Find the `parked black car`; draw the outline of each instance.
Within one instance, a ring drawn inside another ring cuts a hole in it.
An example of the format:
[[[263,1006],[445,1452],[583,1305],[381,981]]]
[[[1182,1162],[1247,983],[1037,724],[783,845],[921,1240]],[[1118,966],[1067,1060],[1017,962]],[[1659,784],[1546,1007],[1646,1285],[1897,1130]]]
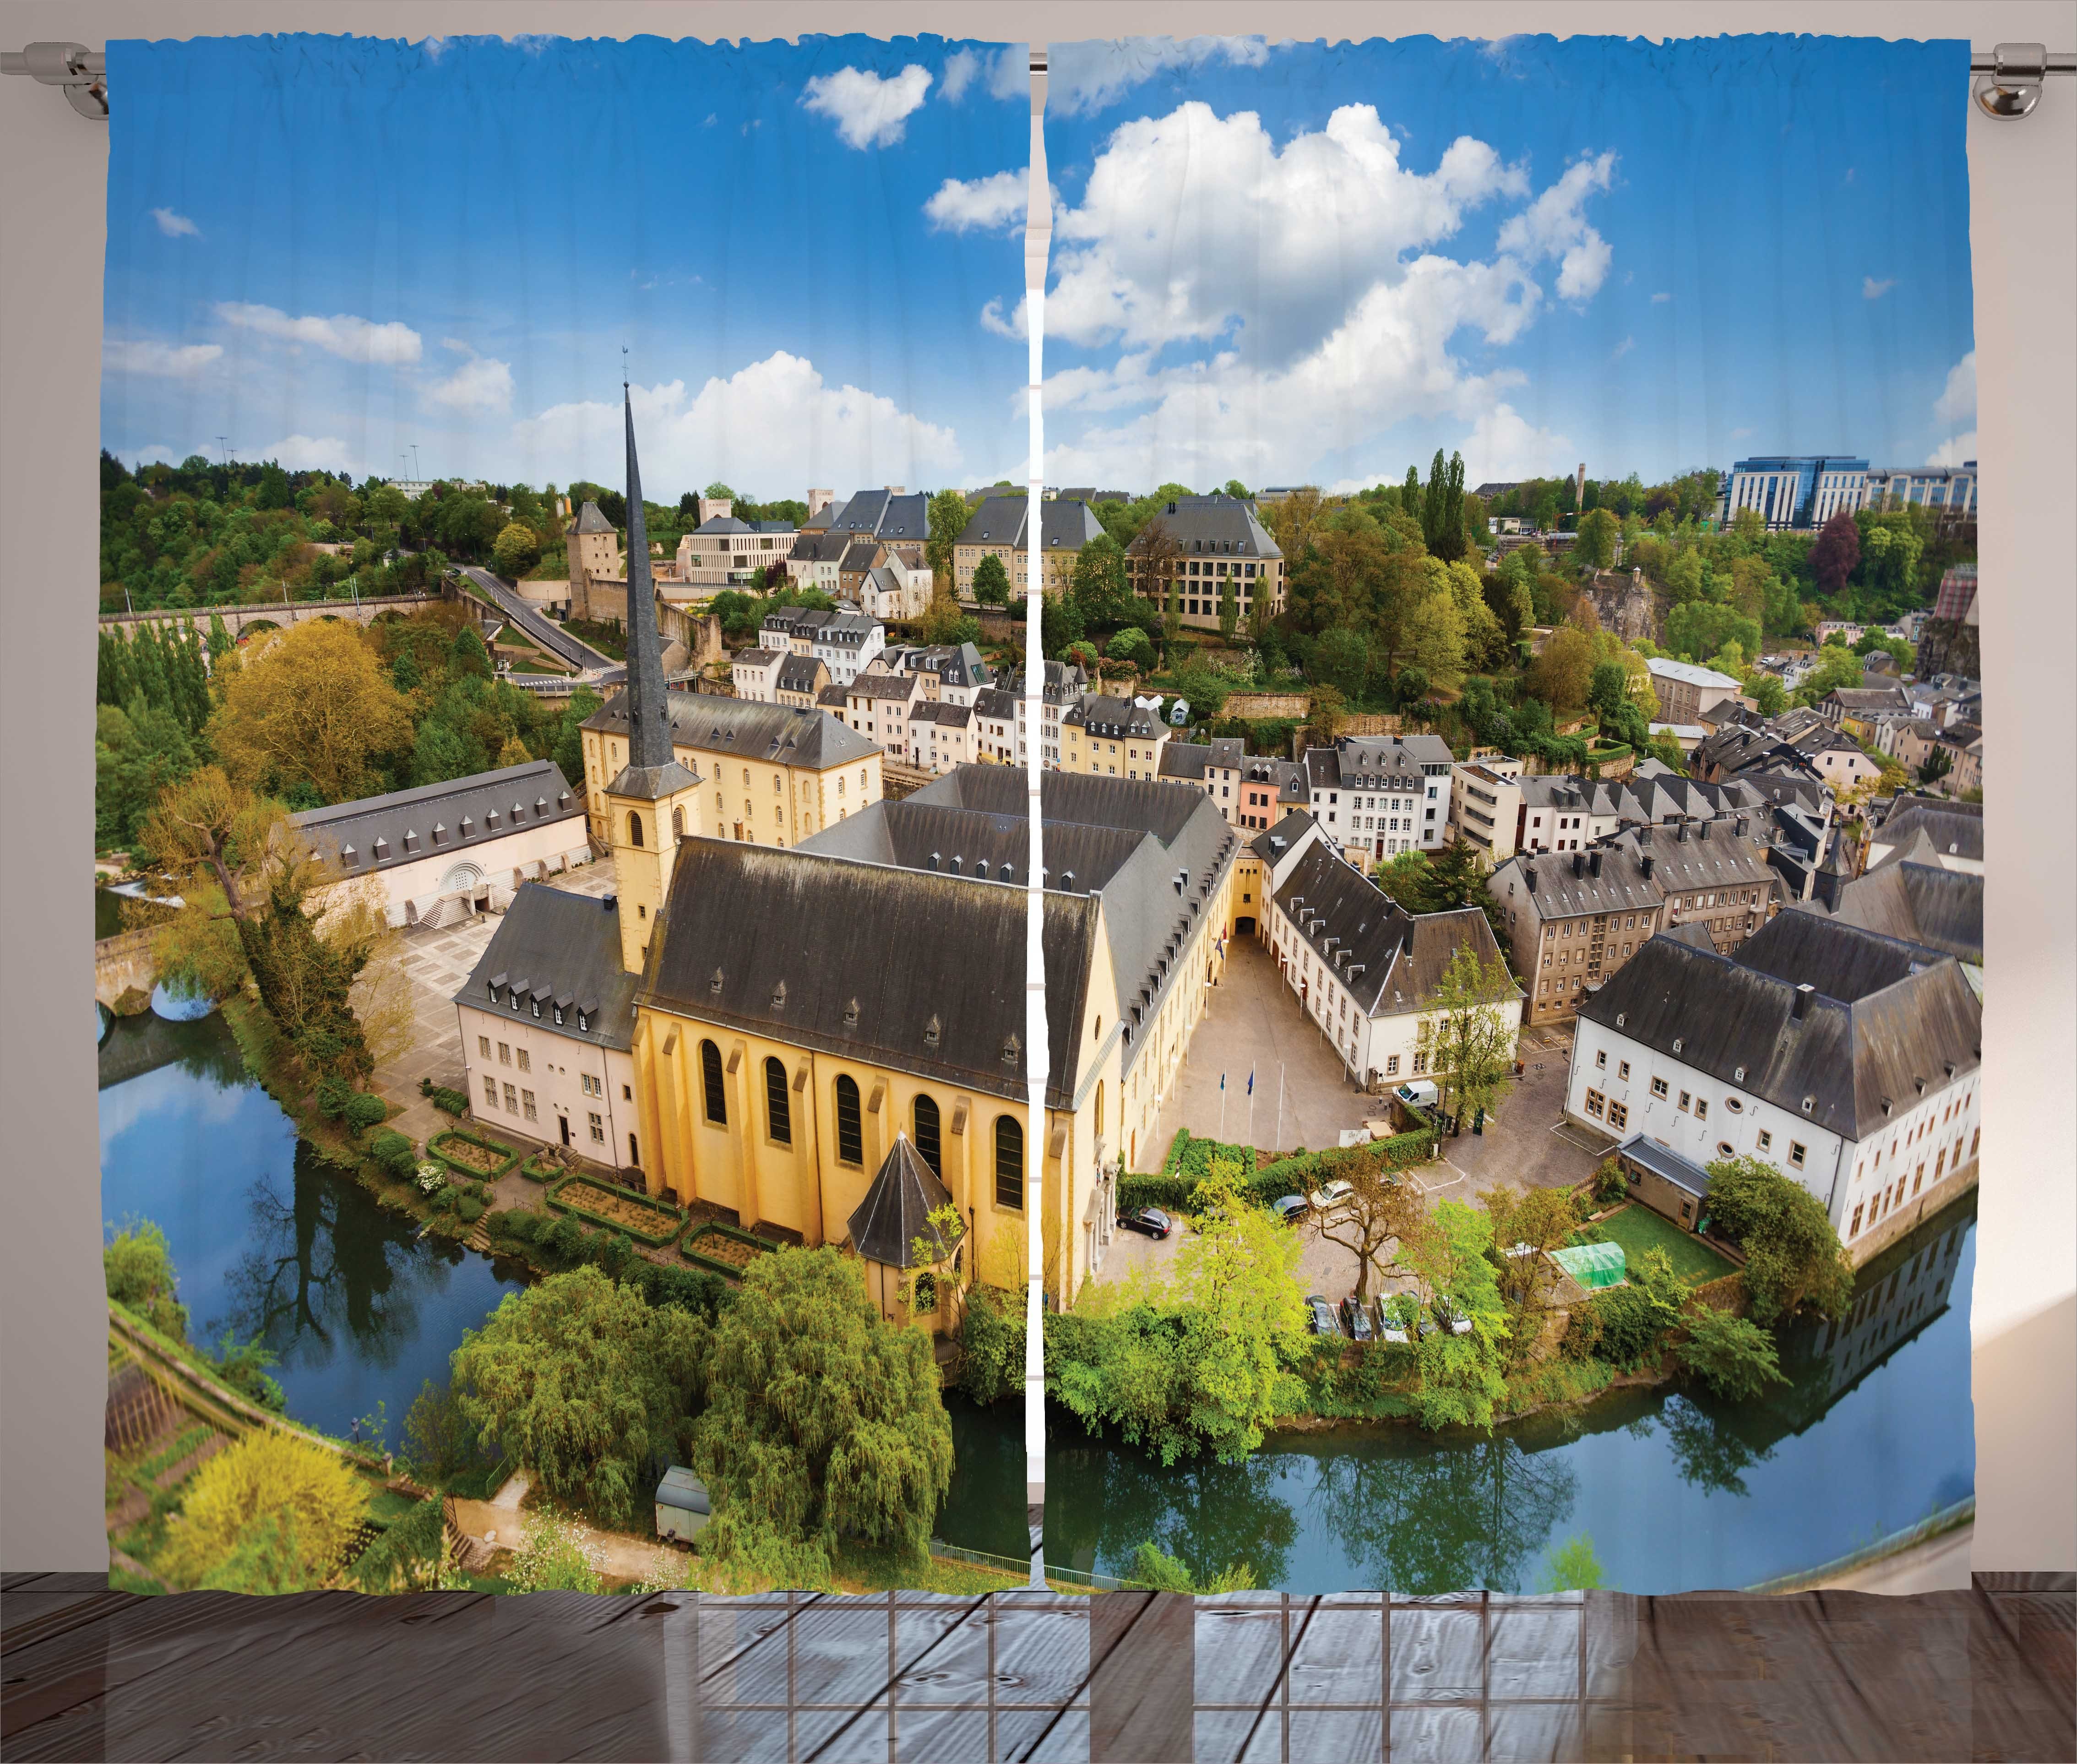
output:
[[[1339,1335],[1333,1309],[1322,1295],[1311,1294],[1305,1300],[1307,1313],[1307,1326],[1309,1333],[1315,1336]]]
[[[1176,1222],[1171,1215],[1159,1208],[1144,1207],[1118,1214],[1117,1223],[1120,1228],[1140,1233],[1156,1239],[1165,1239],[1174,1230]]]
[[[1282,1223],[1296,1224],[1304,1218],[1309,1209],[1309,1203],[1303,1195],[1292,1194],[1281,1196],[1272,1203],[1271,1210]]]
[[[1373,1339],[1374,1331],[1371,1313],[1368,1305],[1358,1300],[1352,1295],[1342,1300],[1340,1308],[1343,1330],[1357,1342],[1367,1342]]]

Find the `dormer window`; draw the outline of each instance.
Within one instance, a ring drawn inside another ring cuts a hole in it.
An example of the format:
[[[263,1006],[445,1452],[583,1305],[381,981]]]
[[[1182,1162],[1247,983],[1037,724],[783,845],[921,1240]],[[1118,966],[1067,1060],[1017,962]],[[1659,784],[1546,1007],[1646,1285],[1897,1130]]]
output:
[[[577,1017],[577,1028],[581,1033],[587,1033],[589,1027],[588,1014],[581,1011]]]
[[[472,816],[464,815],[460,824],[459,830],[460,838],[465,841],[472,837],[475,829],[475,822]]]
[[[487,831],[494,831],[498,830],[501,825],[501,817],[499,812],[493,807],[486,811],[485,822],[485,828]]]
[[[350,867],[356,866],[358,862],[358,855],[354,847],[349,844],[343,847],[340,852],[340,859],[343,866]]]
[[[403,841],[404,848],[406,853],[415,853],[418,848],[418,840],[414,830],[407,830]]]
[[[373,854],[374,859],[378,864],[386,860],[389,855],[389,850],[386,838],[378,837],[373,843]]]

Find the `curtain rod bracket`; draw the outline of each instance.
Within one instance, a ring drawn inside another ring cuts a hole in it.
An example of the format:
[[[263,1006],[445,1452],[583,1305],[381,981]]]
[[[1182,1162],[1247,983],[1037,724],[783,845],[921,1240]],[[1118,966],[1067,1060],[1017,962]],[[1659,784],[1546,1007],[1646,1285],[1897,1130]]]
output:
[[[106,122],[109,114],[106,76],[106,56],[76,43],[34,43],[23,51],[0,53],[0,74],[29,76],[41,83],[61,88],[74,111],[89,119]]]
[[[1975,103],[1985,115],[2000,120],[2017,119],[2031,114],[2039,102],[2045,78],[2050,74],[2077,73],[2077,54],[2049,53],[2042,44],[1999,44],[1988,56],[1972,52],[1971,69],[1978,75],[1971,91]]]

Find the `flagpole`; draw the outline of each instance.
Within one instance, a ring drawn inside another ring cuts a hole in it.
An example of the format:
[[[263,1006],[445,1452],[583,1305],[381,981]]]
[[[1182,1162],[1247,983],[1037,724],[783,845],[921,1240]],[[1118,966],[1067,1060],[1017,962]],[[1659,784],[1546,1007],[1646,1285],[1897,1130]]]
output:
[[[1281,1114],[1284,1098],[1284,1063],[1280,1062],[1280,1076],[1276,1140],[1271,1150],[1281,1152]]]
[[[1251,1148],[1254,1147],[1253,1125],[1253,1096],[1255,1073],[1251,1067],[1250,1074],[1248,1086],[1248,1142]]]

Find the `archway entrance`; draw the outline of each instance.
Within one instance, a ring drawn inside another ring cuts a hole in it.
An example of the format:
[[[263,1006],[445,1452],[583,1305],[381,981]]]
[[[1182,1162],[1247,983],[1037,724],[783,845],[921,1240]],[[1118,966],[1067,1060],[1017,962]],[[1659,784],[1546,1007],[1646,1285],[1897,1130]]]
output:
[[[1235,938],[1255,936],[1256,930],[1256,922],[1253,916],[1242,916],[1237,918],[1235,924]]]

